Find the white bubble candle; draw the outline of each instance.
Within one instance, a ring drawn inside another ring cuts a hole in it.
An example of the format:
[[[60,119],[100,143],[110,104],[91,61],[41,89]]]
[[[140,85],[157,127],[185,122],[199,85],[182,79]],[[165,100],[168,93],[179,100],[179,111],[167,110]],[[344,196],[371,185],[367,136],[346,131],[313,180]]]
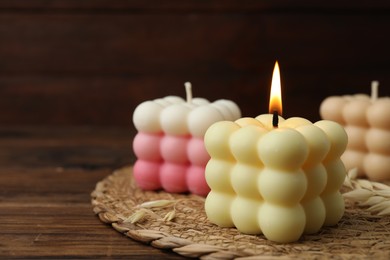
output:
[[[336,225],[344,213],[344,201],[339,191],[346,175],[346,170],[340,158],[345,149],[347,142],[347,136],[343,128],[335,122],[323,120],[314,124],[303,118],[290,118],[286,120],[279,116],[281,112],[281,95],[277,97],[272,96],[275,92],[280,94],[280,77],[277,62],[274,71],[270,102],[270,114],[261,115],[254,118],[241,118],[235,121],[224,121],[213,124],[207,131],[205,135],[205,146],[211,157],[206,167],[206,179],[211,189],[205,201],[205,210],[210,221],[222,227],[235,227],[240,231],[247,234],[263,234],[267,239],[283,243],[297,241],[303,233],[310,234],[318,232],[323,225]]]
[[[379,83],[373,80],[371,88],[371,96],[362,94],[339,96],[332,96],[327,98],[321,103],[320,110],[320,114],[322,118],[335,121],[343,125],[347,133],[349,140],[346,151],[341,158],[349,170],[357,167],[360,178],[366,176],[372,180],[379,181],[383,181],[390,180],[390,97],[378,97],[378,87]]]
[[[139,187],[145,190],[157,190],[162,189],[166,191],[175,193],[188,192],[203,196],[207,195],[210,189],[205,181],[204,168],[210,157],[204,147],[203,137],[208,127],[217,121],[238,119],[241,115],[240,109],[233,101],[221,99],[211,103],[203,98],[192,98],[191,83],[185,83],[187,98],[185,100],[177,96],[169,96],[141,103],[136,108],[133,114],[133,122],[138,132],[133,141],[133,149],[137,158],[133,170],[134,177]]]

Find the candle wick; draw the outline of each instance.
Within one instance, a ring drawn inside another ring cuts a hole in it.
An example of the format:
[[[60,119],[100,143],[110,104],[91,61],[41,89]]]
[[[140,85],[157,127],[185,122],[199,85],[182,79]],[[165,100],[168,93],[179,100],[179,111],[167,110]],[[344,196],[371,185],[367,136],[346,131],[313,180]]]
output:
[[[371,84],[371,101],[373,102],[377,100],[378,96],[378,92],[379,82],[377,81],[372,81]]]
[[[273,114],[272,123],[273,127],[277,128],[278,126],[278,113],[275,109],[273,112]]]
[[[186,99],[187,103],[190,103],[188,104],[192,103],[192,86],[190,82],[185,82],[184,85],[185,85],[186,95]]]

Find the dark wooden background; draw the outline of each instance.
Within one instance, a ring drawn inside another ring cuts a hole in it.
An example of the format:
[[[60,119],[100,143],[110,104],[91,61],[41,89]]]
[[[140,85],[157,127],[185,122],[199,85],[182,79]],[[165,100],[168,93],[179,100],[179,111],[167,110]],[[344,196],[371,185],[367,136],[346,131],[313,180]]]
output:
[[[157,250],[124,237],[94,217],[90,201],[90,193],[97,182],[119,167],[132,164],[135,160],[130,141],[136,132],[131,122],[133,109],[142,101],[172,95],[185,95],[183,82],[192,81],[195,95],[212,100],[226,98],[236,101],[241,108],[244,116],[254,116],[267,112],[272,69],[277,58],[280,62],[283,88],[285,117],[302,116],[314,121],[319,119],[319,103],[329,95],[369,93],[371,80],[380,80],[380,94],[390,96],[390,0],[355,1],[335,0],[323,1],[279,0],[9,0],[0,0],[0,231],[0,258],[9,259],[119,258],[134,259],[170,259],[179,257],[172,252]]]
[[[168,1],[152,0],[139,1],[131,0],[1,0],[0,5],[0,125],[76,125],[131,126],[131,115],[137,104],[145,100],[171,95],[184,95],[183,82],[192,81],[195,95],[212,100],[226,98],[236,101],[241,108],[244,116],[254,116],[267,112],[270,81],[275,59],[279,60],[281,68],[285,117],[302,116],[314,121],[319,119],[318,109],[321,101],[329,95],[368,93],[371,80],[380,80],[380,95],[390,95],[390,1],[301,1],[275,0],[271,1],[233,0],[172,0]]]

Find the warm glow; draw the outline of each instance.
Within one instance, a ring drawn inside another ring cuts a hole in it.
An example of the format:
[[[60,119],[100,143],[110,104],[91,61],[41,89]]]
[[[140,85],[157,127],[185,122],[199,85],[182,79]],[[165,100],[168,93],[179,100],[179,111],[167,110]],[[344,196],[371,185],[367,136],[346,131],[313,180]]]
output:
[[[269,107],[269,113],[273,114],[275,110],[276,112],[277,110],[278,115],[282,115],[282,103],[281,88],[281,84],[279,66],[277,61],[276,61],[273,73],[272,80],[270,96]]]

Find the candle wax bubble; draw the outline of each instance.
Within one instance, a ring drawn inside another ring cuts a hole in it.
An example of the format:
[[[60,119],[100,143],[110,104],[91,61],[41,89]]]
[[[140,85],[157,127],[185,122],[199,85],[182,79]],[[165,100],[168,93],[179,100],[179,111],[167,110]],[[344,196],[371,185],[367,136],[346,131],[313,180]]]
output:
[[[257,116],[255,119],[261,122],[267,130],[271,130],[275,128],[272,123],[273,121],[273,115],[271,114],[264,114]],[[278,123],[280,124],[286,120],[280,116],[278,116]]]
[[[232,168],[231,177],[231,183],[234,190],[238,196],[242,196],[249,199],[256,200],[262,200],[262,197],[257,187],[257,181],[258,177],[261,172],[261,168],[255,167],[248,164],[238,163]]]
[[[308,144],[309,152],[308,156],[305,162],[305,167],[313,166],[319,163],[324,159],[330,148],[330,143],[325,133],[321,129],[311,124],[309,125],[305,125],[299,126],[296,130],[302,134]]]
[[[294,128],[305,125],[312,125],[312,123],[308,120],[304,118],[298,117],[291,117],[293,118],[288,118],[288,119],[283,121],[279,123],[279,127],[284,128]]]
[[[211,103],[206,99],[204,98],[195,97],[197,98],[193,98],[192,101],[192,103],[196,105],[196,106],[207,105]]]
[[[347,103],[344,107],[342,112],[343,116],[345,122],[351,125],[368,127],[368,123],[366,119],[366,111],[367,109],[371,104],[370,100],[360,99],[358,100],[353,100]]]
[[[307,187],[307,180],[303,171],[301,170],[297,170],[293,171],[289,170],[283,171],[279,170],[275,170],[271,168],[265,168],[259,176],[258,183],[258,189],[263,198],[268,202],[286,206],[292,206],[299,203],[305,194]],[[277,192],[274,190],[277,189]]]
[[[248,117],[244,117],[235,121],[235,123],[242,127],[249,126],[254,126],[262,128],[266,128],[264,127],[266,126],[259,121],[254,118]]]
[[[161,168],[160,172],[160,176],[161,184],[165,191],[175,193],[180,193],[188,191],[187,185],[186,182],[186,177],[187,165],[174,164],[170,163],[164,163]]]
[[[384,130],[376,128],[372,128],[367,131],[367,133],[365,137],[366,144],[370,152],[378,153],[389,156],[390,158],[390,129],[388,130]],[[389,164],[389,168],[390,170],[390,166]]]
[[[204,175],[204,169],[203,167],[195,166],[189,166],[187,170],[187,186],[189,187],[189,191],[194,194],[200,195],[201,196],[205,196],[209,193],[210,189],[206,182]]]
[[[161,113],[160,122],[161,122],[161,126],[165,133],[171,135],[188,135],[187,117],[191,110],[190,108],[182,104],[175,104],[165,108]]]
[[[333,226],[337,224],[342,217],[344,213],[345,209],[345,205],[344,200],[341,194],[337,190],[337,192],[324,195],[321,196],[322,199],[324,203],[326,214],[327,212],[326,217],[324,223],[325,226]]]
[[[204,167],[207,163],[209,161],[210,157],[205,148],[204,144],[203,139],[199,138],[191,138],[188,143],[187,149],[187,153],[189,161],[194,165],[198,166],[202,166]]]
[[[260,234],[261,230],[258,221],[258,213],[261,206],[257,201],[241,197],[236,197],[233,201],[231,207],[231,213],[233,222],[237,229],[241,232],[247,234]]]
[[[145,101],[136,107],[133,114],[133,122],[137,130],[140,131],[148,133],[157,133],[161,132],[160,117],[160,112],[162,111],[163,107],[160,105],[154,102],[150,101]]]
[[[161,188],[160,177],[160,170],[161,164],[158,162],[154,162],[142,160],[137,160],[134,165],[133,170],[133,175],[139,187],[145,190],[156,190]]]
[[[229,121],[221,121],[212,125],[208,128],[204,138],[205,145],[206,149],[212,158],[213,157],[217,159],[229,160],[234,162],[234,158],[231,152],[229,146],[229,142],[226,140],[229,140],[231,134],[235,131],[239,129],[239,127],[236,123]]]
[[[328,162],[324,165],[328,174],[327,179],[327,184],[322,194],[332,193],[339,190],[343,183],[345,179],[346,175],[346,171],[345,167],[343,163],[340,159],[335,159],[335,160]]]
[[[189,113],[188,122],[189,132],[194,136],[200,138],[204,136],[208,128],[214,123],[224,120],[223,115],[215,108],[211,106],[207,105],[208,106],[201,106],[196,108],[192,110],[190,114]]]
[[[325,206],[321,198],[317,197],[316,198],[306,201],[302,202],[302,205],[304,209],[306,217],[306,223],[304,231],[305,234],[312,234],[316,233],[320,230],[324,223],[326,217],[326,213]]]
[[[276,129],[265,134],[258,142],[257,148],[261,159],[263,163],[267,166],[272,167],[276,169],[287,170],[292,170],[300,168],[306,159],[308,155],[308,147],[306,142],[303,136],[298,131],[291,129]]]
[[[150,102],[153,102],[157,104],[163,106],[161,107],[165,107],[171,105],[171,101],[170,103],[169,101],[162,98],[158,98],[160,99],[156,99]]]
[[[346,103],[346,99],[343,97],[336,96],[332,96],[327,98],[321,103],[320,108],[320,113],[321,117],[330,120],[342,123],[342,124],[345,123],[344,119],[342,115],[343,107],[344,107]]]
[[[165,135],[163,139],[162,137],[161,144],[161,153],[162,157],[165,161],[173,163],[184,164],[188,163],[187,152],[187,146],[189,141],[189,137],[175,136]]]
[[[234,193],[231,182],[231,172],[234,165],[234,164],[224,161],[216,159],[210,159],[206,166],[206,170],[207,174],[205,175],[207,184],[208,184],[211,189],[218,192],[227,193]]]
[[[366,114],[367,119],[370,125],[370,126],[378,128],[385,129],[390,132],[390,98],[380,98],[372,105],[367,109]]]
[[[214,102],[214,103],[218,105],[222,105],[227,109],[229,110],[231,116],[230,118],[226,118],[226,120],[234,120],[241,117],[241,113],[240,109],[237,104],[230,100],[222,99]]]
[[[208,195],[205,204],[205,209],[208,219],[213,223],[219,226],[224,227],[232,227],[234,226],[230,212],[232,203],[235,196],[232,194],[228,194],[224,193],[216,192],[212,190]]]
[[[260,227],[263,233],[269,240],[281,243],[287,243],[297,241],[303,233],[306,221],[306,218],[304,210],[300,204],[292,207],[285,207],[274,204],[264,203],[259,211],[259,219]]]
[[[307,169],[306,168],[304,169],[307,181],[307,188],[303,200],[310,199],[311,199],[317,196],[323,192],[326,186],[328,178],[326,169],[323,164],[319,163],[317,165]]]
[[[160,152],[159,153],[160,148],[160,144],[162,137],[162,135],[158,134],[149,134],[141,132],[139,132],[135,137],[133,141],[133,147],[135,155],[140,159],[154,161],[161,161],[162,158]]]
[[[222,116],[223,120],[232,120],[233,116],[232,114],[224,104],[218,103],[214,103],[210,105],[217,110]]]
[[[358,100],[365,101],[370,101],[370,96],[369,96],[365,94],[356,94],[352,96],[354,97],[354,98]]]
[[[365,174],[363,170],[363,165],[364,159],[366,155],[366,152],[364,152],[356,150],[351,150],[347,149],[341,156],[341,159],[343,162],[345,166],[346,170],[350,170],[356,168],[357,168],[359,177],[363,177]]]
[[[171,104],[175,104],[184,103],[185,101],[184,99],[178,96],[167,96],[163,98],[163,99],[167,101]]]
[[[326,160],[332,160],[337,159],[342,155],[346,148],[348,140],[348,137],[343,127],[337,123],[329,120],[322,120],[315,123],[314,124],[323,130],[327,136],[327,137],[330,142],[330,149],[325,159]]]
[[[365,158],[364,161],[364,168],[368,177],[372,180],[375,181],[389,180],[390,170],[390,156],[382,154],[369,153]]]
[[[261,136],[268,132],[264,129],[254,125],[249,125],[239,129],[232,134],[229,141],[230,143],[230,148],[235,158],[238,162],[245,163],[252,165],[262,165],[261,161],[257,152],[257,143]]]
[[[365,143],[365,139],[367,131],[367,127],[360,127],[349,125],[345,126],[344,127],[344,128],[348,136],[349,140],[347,144],[347,148],[353,150],[367,151],[367,148]]]

